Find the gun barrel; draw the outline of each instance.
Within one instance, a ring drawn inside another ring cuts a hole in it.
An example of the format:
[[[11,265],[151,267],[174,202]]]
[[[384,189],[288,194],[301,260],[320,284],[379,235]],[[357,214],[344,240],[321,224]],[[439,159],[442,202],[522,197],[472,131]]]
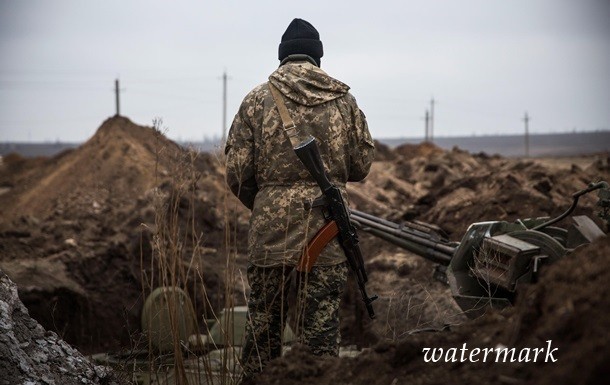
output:
[[[457,247],[450,244],[436,233],[423,231],[421,226],[417,228],[401,225],[364,213],[352,209],[350,218],[354,225],[361,230],[372,234],[387,241],[432,261],[444,265],[448,265]]]
[[[446,238],[443,231],[435,225],[421,222],[407,222],[400,224],[395,223],[358,210],[351,209],[350,212],[353,216],[360,217],[374,222],[394,229],[398,229],[415,235],[429,239],[440,240]]]

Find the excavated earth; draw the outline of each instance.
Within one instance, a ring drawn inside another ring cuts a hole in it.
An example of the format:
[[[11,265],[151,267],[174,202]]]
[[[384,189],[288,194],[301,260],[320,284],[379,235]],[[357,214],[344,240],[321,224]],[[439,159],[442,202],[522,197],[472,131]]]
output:
[[[610,290],[607,283],[610,278],[610,239],[606,238],[579,250],[568,258],[549,267],[536,285],[529,287],[518,299],[514,307],[501,312],[491,312],[478,319],[453,326],[448,331],[413,334],[396,340],[381,342],[353,359],[321,358],[310,355],[305,348],[291,350],[287,355],[271,363],[257,380],[257,384],[307,385],[362,384],[547,384],[606,384],[610,374],[610,338],[608,331],[610,324]],[[473,348],[486,349],[499,347],[515,348],[517,352],[512,363],[501,354],[499,362],[490,359],[483,363],[483,354],[477,354],[470,363],[468,357]],[[424,348],[444,348],[443,360],[438,362],[425,362]],[[530,362],[518,362],[519,353],[525,361],[527,349],[547,348],[550,340],[552,356],[547,357],[546,351],[534,362],[532,349],[527,357]],[[451,348],[456,352],[449,354],[449,362],[443,362]],[[469,349],[462,355],[461,348]]]
[[[138,347],[141,341],[140,315],[145,296],[156,286],[174,284],[187,289],[198,314],[206,318],[223,307],[246,303],[245,251],[249,212],[226,190],[222,157],[221,153],[203,154],[184,149],[167,139],[158,128],[138,126],[122,116],[106,120],[88,142],[51,158],[23,158],[15,154],[4,157],[0,166],[0,268],[18,287],[19,296],[33,319],[85,354]],[[368,291],[381,297],[374,305],[379,318],[368,321],[351,281],[341,308],[343,344],[367,349],[356,359],[319,359],[298,348],[271,365],[257,381],[262,384],[285,383],[417,384],[454,383],[593,383],[608,372],[608,288],[610,256],[608,241],[598,241],[544,271],[540,281],[518,295],[516,306],[502,312],[491,312],[473,322],[466,319],[453,301],[448,287],[432,278],[435,264],[366,234],[360,236],[369,275]],[[510,159],[488,154],[472,154],[456,149],[444,151],[431,144],[405,145],[392,150],[378,143],[378,156],[367,179],[349,186],[350,203],[353,208],[393,221],[418,220],[437,224],[456,242],[472,222],[559,215],[572,203],[571,195],[593,181],[610,180],[609,154],[585,155],[572,159]],[[559,348],[558,362],[541,364],[423,363],[423,347],[461,348],[464,342],[473,347],[540,347],[549,339]],[[595,194],[585,195],[575,213],[595,217]]]

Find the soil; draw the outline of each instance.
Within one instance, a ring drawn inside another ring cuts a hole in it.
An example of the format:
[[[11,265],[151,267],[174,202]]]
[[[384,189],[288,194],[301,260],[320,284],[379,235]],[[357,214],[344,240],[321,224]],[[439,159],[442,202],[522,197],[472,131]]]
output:
[[[610,374],[610,337],[607,331],[610,326],[610,289],[607,284],[610,277],[610,239],[606,238],[583,248],[544,271],[538,283],[527,288],[519,297],[514,307],[488,313],[476,320],[462,323],[442,332],[422,332],[392,341],[380,342],[355,358],[314,357],[304,348],[294,348],[285,356],[272,362],[257,379],[256,384],[308,385],[360,384],[523,384],[605,384]],[[482,355],[476,356],[480,362],[462,362],[460,349],[508,347],[520,352],[524,349],[547,348],[551,340],[552,358],[542,355],[533,363],[534,355],[529,356],[530,362],[482,362]],[[456,362],[425,362],[423,348],[457,349]]]
[[[26,159],[13,154],[4,158],[0,171],[0,184],[9,189],[0,196],[0,268],[19,286],[19,295],[33,317],[47,329],[55,331],[68,342],[89,353],[130,346],[137,336],[144,297],[153,287],[171,283],[190,287],[192,299],[201,313],[223,307],[225,302],[225,254],[238,248],[243,256],[242,244],[227,248],[224,240],[228,217],[239,227],[231,232],[242,240],[247,224],[246,211],[226,191],[220,163],[213,155],[195,153],[181,148],[169,140],[156,128],[139,126],[122,117],[115,117],[104,122],[93,137],[79,148],[67,151],[51,158]],[[191,275],[176,275],[176,267],[164,266],[172,255],[179,255],[191,268]],[[170,245],[168,237],[180,231],[181,245]],[[156,274],[162,267],[166,274]]]
[[[156,286],[174,284],[187,288],[198,314],[205,318],[224,307],[244,304],[248,288],[245,281],[246,243],[249,213],[225,187],[222,154],[203,154],[184,149],[167,139],[158,128],[138,126],[124,117],[112,117],[103,123],[89,142],[50,158],[23,158],[15,154],[4,157],[0,167],[0,268],[18,285],[19,295],[31,315],[46,329],[51,330],[84,353],[124,349],[137,345],[140,338],[140,314],[145,296]],[[364,314],[353,281],[342,303],[342,343],[368,349],[356,359],[319,359],[298,348],[268,368],[259,383],[350,383],[355,384],[444,383],[545,383],[582,373],[570,383],[590,383],[607,368],[608,287],[609,257],[607,240],[593,244],[546,270],[539,282],[518,295],[516,307],[469,322],[452,300],[448,286],[432,278],[436,264],[363,232],[360,237],[369,275],[368,291],[381,297],[374,305],[379,318],[371,322]],[[418,220],[439,225],[452,241],[458,241],[471,223],[492,220],[513,221],[520,218],[559,215],[571,205],[573,193],[586,187],[591,181],[610,180],[609,154],[594,154],[573,159],[514,159],[465,152],[457,148],[447,152],[429,143],[391,148],[380,146],[378,159],[365,181],[348,186],[351,207],[393,221]],[[423,363],[422,347],[461,347],[463,343],[480,348],[501,344],[511,347],[540,347],[550,338],[559,348],[559,364],[501,364]],[[591,216],[606,232],[605,224],[595,215],[596,194],[583,196],[575,213]]]

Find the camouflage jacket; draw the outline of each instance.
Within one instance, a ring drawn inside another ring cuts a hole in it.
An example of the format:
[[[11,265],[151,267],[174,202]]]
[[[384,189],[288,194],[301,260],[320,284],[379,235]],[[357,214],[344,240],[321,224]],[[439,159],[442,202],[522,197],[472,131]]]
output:
[[[252,211],[248,240],[250,262],[258,266],[296,265],[305,245],[325,223],[321,208],[306,209],[304,202],[310,202],[321,194],[321,190],[296,156],[284,132],[279,113],[269,89],[268,82],[258,86],[245,97],[234,119],[226,142],[227,182],[233,193]],[[314,65],[305,61],[285,63],[269,76],[269,81],[283,93],[285,103],[302,137],[311,134],[317,139],[321,154],[331,182],[342,189],[345,199],[345,185],[347,181],[360,181],[367,175],[374,156],[374,145],[365,119],[347,85],[331,77]],[[346,259],[336,239],[325,247],[318,260],[317,265],[334,265],[342,262]]]

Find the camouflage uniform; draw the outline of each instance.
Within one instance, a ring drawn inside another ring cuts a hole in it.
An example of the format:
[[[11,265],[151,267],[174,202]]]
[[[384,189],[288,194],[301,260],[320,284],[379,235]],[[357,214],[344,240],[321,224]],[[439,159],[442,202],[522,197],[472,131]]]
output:
[[[314,267],[311,272],[292,274],[294,268],[286,266],[273,268],[260,267],[250,264],[248,268],[248,278],[251,288],[248,304],[249,315],[246,327],[246,340],[243,347],[242,364],[246,377],[261,370],[268,361],[281,355],[283,331],[286,325],[288,309],[288,289],[291,279],[297,278],[296,321],[293,325],[299,342],[308,346],[314,355],[338,355],[340,338],[339,329],[339,302],[347,276],[348,268],[346,262],[337,265]]]
[[[266,83],[257,87],[246,96],[235,117],[226,142],[225,153],[227,157],[227,182],[234,194],[252,211],[248,241],[250,266],[247,274],[252,289],[249,299],[249,311],[252,323],[249,327],[243,356],[246,374],[261,370],[268,359],[278,356],[281,351],[280,334],[285,320],[285,289],[288,275],[297,262],[305,245],[326,222],[320,208],[306,209],[305,202],[310,202],[321,194],[320,189],[296,156],[284,132],[278,110]],[[287,107],[302,137],[313,135],[317,140],[329,178],[342,192],[346,199],[345,182],[362,180],[368,173],[374,154],[374,146],[365,119],[347,85],[331,77],[315,65],[307,61],[291,61],[279,67],[268,79],[282,93]],[[337,313],[340,297],[347,273],[344,254],[336,238],[325,247],[311,273],[299,280],[302,288],[299,295],[306,299],[297,324],[302,326],[300,337],[316,354],[337,354],[339,341]]]

